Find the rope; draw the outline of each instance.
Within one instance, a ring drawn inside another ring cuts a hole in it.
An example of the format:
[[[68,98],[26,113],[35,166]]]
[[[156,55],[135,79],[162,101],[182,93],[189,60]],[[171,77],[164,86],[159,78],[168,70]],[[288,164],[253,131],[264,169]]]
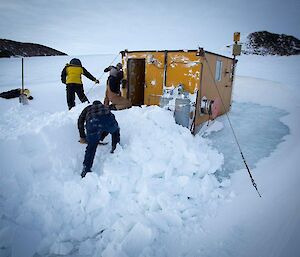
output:
[[[255,182],[245,159],[240,145],[234,129],[228,114],[226,111],[225,105],[222,98],[219,90],[214,79],[214,77],[212,71],[208,62],[204,54],[204,58],[208,66],[209,71],[211,76],[212,76],[215,87],[220,98],[223,107],[232,132],[237,145],[244,163],[249,175],[253,186],[256,190],[260,198],[261,196],[261,195],[258,190],[257,185]],[[235,63],[234,64],[235,66]]]
[[[118,57],[119,55],[119,53],[118,53],[109,65],[110,67]],[[96,84],[96,83],[87,91],[86,95],[88,95],[93,89]],[[100,82],[102,78],[105,73],[104,70],[99,78],[98,77],[99,84],[100,86]]]

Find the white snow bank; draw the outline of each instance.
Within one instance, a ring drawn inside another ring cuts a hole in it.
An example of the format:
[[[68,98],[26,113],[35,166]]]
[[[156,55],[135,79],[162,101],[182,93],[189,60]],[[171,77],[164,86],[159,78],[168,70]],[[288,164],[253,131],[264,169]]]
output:
[[[205,216],[215,212],[220,199],[231,197],[223,185],[217,181],[213,173],[223,165],[223,156],[209,146],[207,139],[192,136],[188,130],[175,124],[172,113],[157,107],[136,107],[115,113],[121,129],[121,143],[113,155],[109,153],[110,146],[98,146],[92,173],[81,179],[80,174],[84,153],[84,147],[78,143],[77,119],[81,111],[86,105],[82,104],[69,111],[50,113],[39,110],[30,105],[23,106],[17,105],[0,114],[0,125],[1,177],[1,234],[3,238],[8,238],[10,234],[20,229],[31,231],[1,242],[1,250],[5,255],[14,252],[17,257],[28,245],[20,244],[28,237],[28,233],[41,236],[30,249],[32,253],[36,252],[40,255],[77,255],[89,248],[89,256],[96,256],[103,251],[103,256],[141,256],[146,253],[154,256],[169,255],[169,245],[164,241],[188,237],[187,232],[181,231],[194,229],[194,223],[200,222]]]

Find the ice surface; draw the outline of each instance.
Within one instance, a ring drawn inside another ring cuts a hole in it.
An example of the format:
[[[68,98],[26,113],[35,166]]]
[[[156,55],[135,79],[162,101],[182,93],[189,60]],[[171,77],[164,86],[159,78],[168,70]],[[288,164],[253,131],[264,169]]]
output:
[[[279,120],[288,114],[286,111],[271,107],[248,103],[243,103],[233,102],[231,111],[229,117],[233,125],[236,136],[243,152],[245,158],[250,169],[254,169],[257,162],[261,159],[269,156],[274,151],[278,144],[284,141],[285,136],[289,134],[289,128]],[[224,164],[221,171],[218,172],[218,176],[225,177],[238,170],[244,168],[244,164],[230,127],[226,115],[217,119],[224,124],[224,129],[220,131],[211,133],[209,137],[212,141],[212,146],[216,147],[224,156]]]

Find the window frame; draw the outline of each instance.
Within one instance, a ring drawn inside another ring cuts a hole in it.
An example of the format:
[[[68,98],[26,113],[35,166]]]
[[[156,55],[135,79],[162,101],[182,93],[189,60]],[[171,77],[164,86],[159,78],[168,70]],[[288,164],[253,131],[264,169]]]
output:
[[[215,81],[220,81],[222,80],[222,76],[223,62],[221,59],[217,59],[216,61],[215,72]]]

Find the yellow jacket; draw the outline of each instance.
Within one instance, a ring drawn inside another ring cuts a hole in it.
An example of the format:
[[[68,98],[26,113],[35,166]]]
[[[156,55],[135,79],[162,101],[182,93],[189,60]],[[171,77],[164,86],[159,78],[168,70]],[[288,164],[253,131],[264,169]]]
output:
[[[61,74],[61,79],[62,83],[67,84],[67,85],[70,84],[80,85],[84,84],[82,82],[81,75],[83,75],[93,81],[97,81],[97,79],[90,74],[84,67],[77,65],[70,64],[66,64]]]
[[[66,74],[67,72],[66,80],[66,84],[83,84],[82,81],[81,76],[83,73],[83,68],[79,66],[66,66]]]

